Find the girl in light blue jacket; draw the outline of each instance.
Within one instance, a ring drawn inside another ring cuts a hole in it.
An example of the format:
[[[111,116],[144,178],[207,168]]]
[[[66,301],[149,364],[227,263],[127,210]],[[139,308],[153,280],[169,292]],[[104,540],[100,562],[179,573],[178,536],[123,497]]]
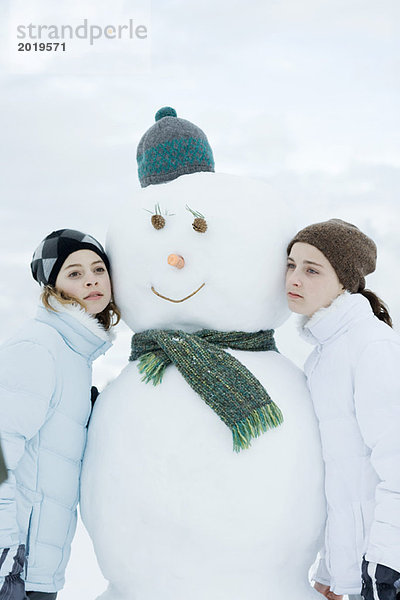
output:
[[[33,277],[43,286],[42,301],[35,318],[25,324],[17,334],[0,347],[0,436],[9,478],[0,485],[0,600],[54,600],[64,583],[64,575],[76,526],[76,510],[79,498],[79,483],[82,459],[86,441],[86,428],[91,410],[91,380],[92,362],[111,347],[110,328],[119,321],[119,311],[113,303],[108,259],[102,247],[93,237],[74,230],[66,229],[53,232],[44,239],[35,252],[31,265]]]

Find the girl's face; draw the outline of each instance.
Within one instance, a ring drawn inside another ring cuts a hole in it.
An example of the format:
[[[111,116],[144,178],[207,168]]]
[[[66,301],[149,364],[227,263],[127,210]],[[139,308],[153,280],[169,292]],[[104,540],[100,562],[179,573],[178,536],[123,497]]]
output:
[[[88,313],[95,315],[103,311],[107,306],[111,299],[111,284],[109,275],[106,266],[98,254],[92,251],[84,249],[71,253],[64,262],[57,277],[55,285],[56,289],[76,298],[83,302]]]
[[[291,249],[287,264],[286,283],[286,290],[289,307],[291,311],[310,317],[320,308],[329,306],[336,297],[343,293],[344,289],[338,278],[334,269],[321,251],[308,243],[296,242]]]

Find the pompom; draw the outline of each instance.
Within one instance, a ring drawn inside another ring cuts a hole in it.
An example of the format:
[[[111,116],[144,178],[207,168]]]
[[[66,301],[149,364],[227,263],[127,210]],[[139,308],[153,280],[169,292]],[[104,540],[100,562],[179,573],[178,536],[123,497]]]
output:
[[[177,117],[177,114],[174,108],[166,106],[158,110],[155,116],[155,120],[156,122],[165,117],[169,116],[173,117]]]

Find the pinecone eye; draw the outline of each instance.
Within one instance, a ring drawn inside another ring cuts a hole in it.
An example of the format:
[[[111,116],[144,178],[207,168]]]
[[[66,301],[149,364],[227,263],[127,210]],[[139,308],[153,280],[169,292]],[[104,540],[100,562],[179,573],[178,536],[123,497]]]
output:
[[[196,217],[193,222],[192,225],[193,229],[198,232],[202,233],[206,232],[207,228],[207,223],[205,219],[200,217]]]
[[[164,217],[160,214],[153,214],[151,218],[151,222],[153,226],[156,230],[158,230],[162,229],[165,225],[166,222]]]
[[[202,233],[206,232],[208,226],[203,214],[202,214],[198,211],[192,209],[187,205],[185,206],[186,210],[187,210],[195,217],[192,226],[195,231]]]
[[[150,213],[152,215],[151,218],[151,222],[153,226],[156,230],[160,230],[161,229],[165,226],[166,222],[165,218],[162,214],[162,211],[159,203],[158,202],[155,206],[153,211],[146,209],[144,209],[145,211]],[[169,216],[171,214],[165,210],[164,212],[165,216]]]

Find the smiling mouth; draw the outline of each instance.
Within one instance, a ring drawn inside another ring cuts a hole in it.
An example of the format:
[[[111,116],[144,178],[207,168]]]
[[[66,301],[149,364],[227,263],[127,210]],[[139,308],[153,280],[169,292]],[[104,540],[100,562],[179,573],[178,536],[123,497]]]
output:
[[[205,284],[205,281],[201,286],[189,295],[181,299],[173,299],[165,296],[156,291],[154,287],[152,285],[151,287],[151,291],[156,295],[161,298],[174,303],[179,303],[184,301],[192,297],[193,296],[203,288]]]

